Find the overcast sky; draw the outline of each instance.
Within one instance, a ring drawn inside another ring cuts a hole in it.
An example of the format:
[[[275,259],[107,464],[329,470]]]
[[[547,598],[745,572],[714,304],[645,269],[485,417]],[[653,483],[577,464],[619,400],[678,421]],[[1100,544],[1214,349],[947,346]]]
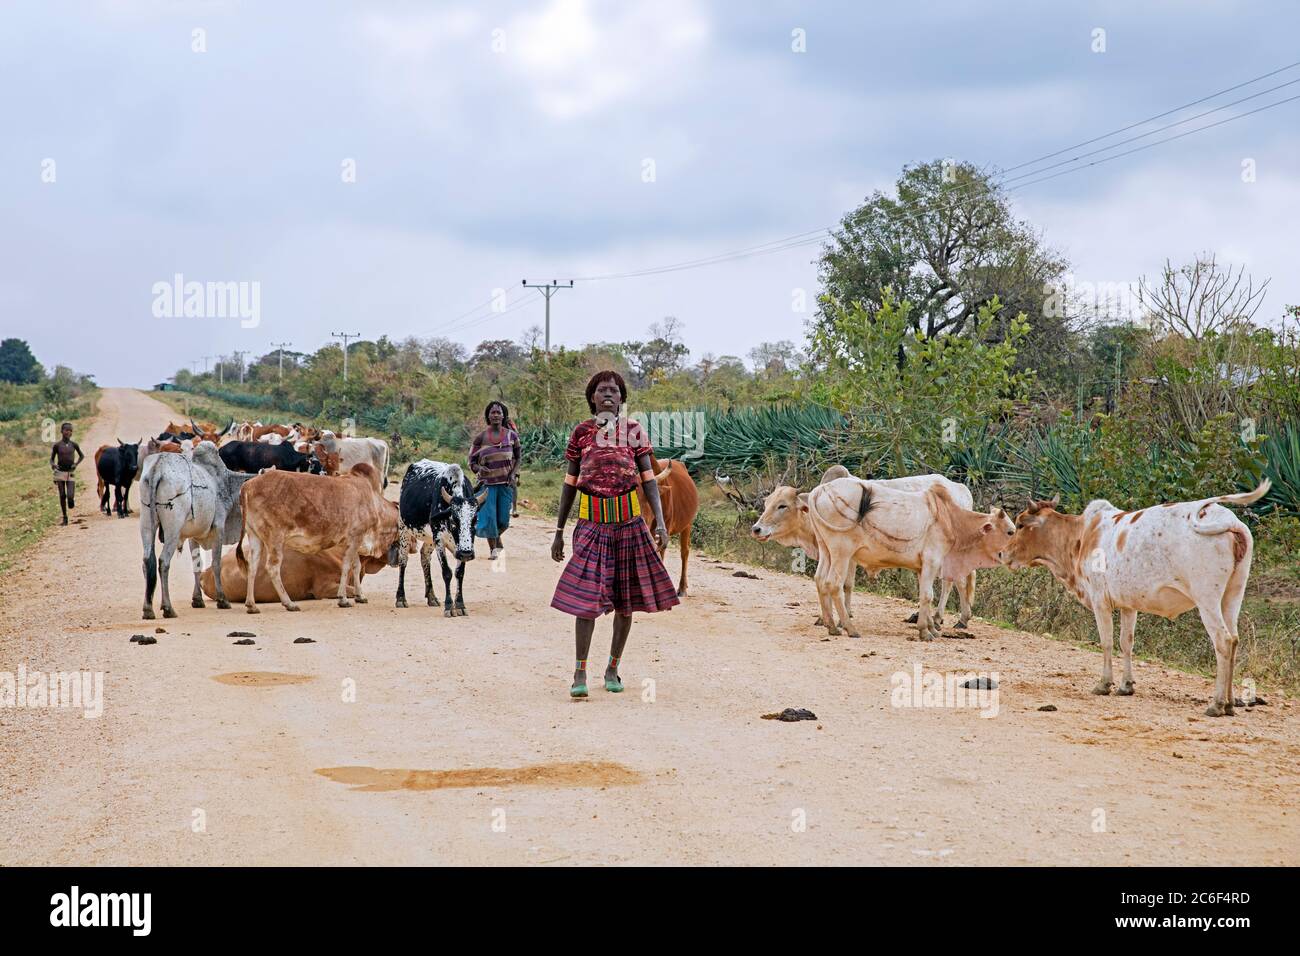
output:
[[[200,2],[129,0],[5,2],[0,7],[0,332],[27,338],[40,361],[94,373],[102,385],[150,385],[207,354],[269,351],[274,340],[311,352],[338,329],[393,337],[447,335],[471,347],[484,338],[516,338],[544,314],[517,283],[627,272],[724,253],[830,225],[875,189],[890,187],[904,164],[948,157],[1007,168],[1299,60],[1300,15],[1294,2],[938,3],[623,2],[449,3]],[[1079,281],[1126,282],[1207,249],[1273,283],[1260,320],[1299,300],[1300,101],[1011,194],[1018,211],[1070,258]],[[793,310],[794,289],[816,295],[815,247],[647,277],[583,282],[553,298],[553,341],[568,345],[642,337],[651,322],[676,315],[693,354],[741,354],[763,340],[802,339],[805,315]],[[232,317],[156,317],[154,286],[180,273],[186,281],[259,283],[260,323],[249,329]],[[1166,121],[1300,77],[1298,68]],[[1204,121],[1300,93],[1300,82]],[[1242,182],[1245,159],[1254,160],[1255,182]],[[504,314],[486,303],[504,287]]]

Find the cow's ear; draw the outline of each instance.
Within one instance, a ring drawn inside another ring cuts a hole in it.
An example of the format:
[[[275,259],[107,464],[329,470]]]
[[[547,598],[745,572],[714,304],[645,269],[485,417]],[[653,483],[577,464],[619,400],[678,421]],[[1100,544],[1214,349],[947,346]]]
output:
[[[993,529],[994,525],[989,522],[985,522],[982,527],[981,530],[983,534],[989,534]]]
[[[800,506],[801,512],[806,513],[810,510],[805,500]]]
[[[802,511],[807,511],[808,493],[802,493],[796,496],[798,505]]]

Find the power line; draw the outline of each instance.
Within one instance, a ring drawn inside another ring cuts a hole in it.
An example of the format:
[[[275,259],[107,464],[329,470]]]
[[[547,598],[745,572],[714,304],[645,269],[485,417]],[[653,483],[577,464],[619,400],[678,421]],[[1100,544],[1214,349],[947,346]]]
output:
[[[990,176],[996,186],[1009,192],[1089,168],[1292,102],[1300,96],[1291,97],[1104,158],[1080,164],[1080,160],[1193,121],[1296,83],[1300,80],[1293,80],[1184,119],[1050,166],[1012,177],[1006,175],[1082,147],[1105,140],[1300,66],[1299,60],[1152,116],[1044,155],[1006,168]],[[819,244],[832,233],[833,225],[717,254],[634,270],[577,277],[572,281],[587,282],[658,275],[719,264]],[[960,193],[981,184],[978,180],[971,180],[946,191],[942,199],[952,201]],[[495,301],[491,298],[439,327],[457,326],[460,321]],[[922,208],[914,202],[900,204],[905,210],[910,206],[913,211],[904,218],[929,212],[933,207]],[[490,314],[458,326],[462,330],[492,318]],[[1039,175],[1060,166],[1070,167],[1046,176]],[[1026,180],[1011,187],[1006,184]],[[515,310],[511,308],[495,315]]]

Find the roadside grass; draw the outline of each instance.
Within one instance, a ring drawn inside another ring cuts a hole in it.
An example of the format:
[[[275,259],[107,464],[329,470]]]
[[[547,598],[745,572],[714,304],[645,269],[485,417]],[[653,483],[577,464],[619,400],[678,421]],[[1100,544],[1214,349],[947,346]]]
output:
[[[47,418],[55,428],[65,420],[74,425],[74,437],[89,460],[96,450],[85,445],[85,432],[95,417],[99,391],[89,391],[61,408],[47,408],[0,422],[0,499],[4,504],[0,511],[0,574],[10,569],[25,550],[39,541],[43,535],[61,519],[57,491],[53,485],[49,463],[50,447],[57,438],[57,433],[47,441],[44,432]],[[39,386],[23,386],[6,401],[20,401],[24,407],[39,400]],[[94,487],[78,482],[78,511],[95,501]]]

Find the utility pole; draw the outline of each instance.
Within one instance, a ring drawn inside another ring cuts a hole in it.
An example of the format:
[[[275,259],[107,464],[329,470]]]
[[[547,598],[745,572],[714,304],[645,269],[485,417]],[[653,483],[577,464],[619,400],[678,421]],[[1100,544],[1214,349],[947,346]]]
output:
[[[277,348],[279,352],[279,381],[282,382],[283,374],[283,351],[284,347],[292,345],[292,342],[285,342],[279,343],[271,342],[272,346]]]
[[[545,352],[549,357],[550,347],[550,301],[555,292],[562,288],[573,288],[573,280],[569,280],[566,286],[553,279],[550,284],[530,284],[527,279],[523,279],[522,284],[524,288],[535,288],[541,290],[546,299],[545,314]]]
[[[217,358],[217,356],[203,356],[204,370],[204,374],[207,374],[208,370],[208,361],[214,358]]]
[[[225,356],[215,356],[218,360],[219,380],[219,385],[224,386],[224,372]]]
[[[240,380],[240,385],[244,384],[244,370],[243,355],[248,354],[247,350],[236,350],[233,353],[239,366]]]
[[[361,333],[352,333],[332,332],[331,337],[343,339],[343,356],[344,360],[343,371],[343,378],[346,383],[348,376],[348,343],[350,339],[360,338]]]

